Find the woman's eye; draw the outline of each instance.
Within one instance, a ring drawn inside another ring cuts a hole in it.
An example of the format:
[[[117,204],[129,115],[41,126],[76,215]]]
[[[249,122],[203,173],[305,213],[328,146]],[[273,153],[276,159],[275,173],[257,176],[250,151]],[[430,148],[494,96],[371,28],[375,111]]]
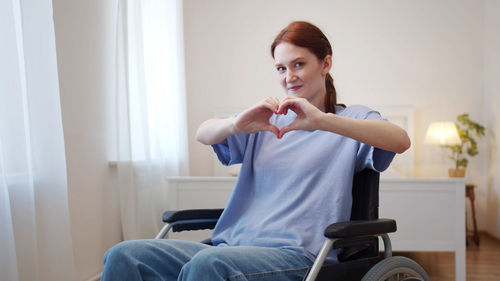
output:
[[[279,67],[277,67],[277,71],[281,72],[285,70],[285,68],[281,66]]]
[[[304,65],[304,63],[302,62],[298,62],[294,65],[297,67],[300,67]]]

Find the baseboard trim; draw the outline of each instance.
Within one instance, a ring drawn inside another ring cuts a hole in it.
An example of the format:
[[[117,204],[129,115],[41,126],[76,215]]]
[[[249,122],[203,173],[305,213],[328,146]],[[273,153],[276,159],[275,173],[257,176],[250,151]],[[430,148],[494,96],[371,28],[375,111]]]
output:
[[[477,231],[479,232],[477,233],[482,234],[488,236],[494,240],[497,240],[495,241],[500,242],[500,237],[498,237],[494,235],[489,232],[484,230]]]
[[[102,272],[99,272],[99,273],[92,277],[86,280],[87,281],[99,281],[102,275]]]

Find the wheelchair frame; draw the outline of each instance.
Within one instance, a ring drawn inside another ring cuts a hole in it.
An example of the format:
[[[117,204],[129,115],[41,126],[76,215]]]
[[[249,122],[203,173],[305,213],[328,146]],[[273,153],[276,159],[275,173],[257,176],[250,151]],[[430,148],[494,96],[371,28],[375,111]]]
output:
[[[378,218],[378,197],[379,173],[366,169],[354,175],[353,184],[353,203],[350,221],[334,223],[325,228],[324,235],[327,238],[304,281],[323,280],[360,280],[364,281],[371,280],[386,280],[395,276],[403,275],[405,281],[421,280],[426,281],[430,280],[423,268],[411,259],[392,256],[392,246],[388,234],[396,231],[396,221],[391,219]],[[191,230],[213,229],[224,209],[192,209],[194,210],[165,211],[162,218],[165,224],[154,239],[162,239],[170,230],[177,232]],[[354,249],[354,257],[367,249],[365,245],[371,245],[372,249],[358,259],[349,260],[349,257],[337,264],[324,266],[324,262],[331,249]],[[384,245],[384,257],[382,260],[378,255],[378,237],[382,238]],[[334,276],[323,274],[327,270],[337,275]],[[352,268],[356,270],[352,274],[346,274]],[[210,244],[208,239],[201,242]]]

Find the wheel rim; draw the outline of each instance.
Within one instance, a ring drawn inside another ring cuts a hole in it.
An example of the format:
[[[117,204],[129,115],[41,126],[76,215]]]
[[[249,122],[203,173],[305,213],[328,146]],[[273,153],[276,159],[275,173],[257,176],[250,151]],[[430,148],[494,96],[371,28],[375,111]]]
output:
[[[405,267],[403,268],[394,269],[384,274],[382,278],[379,280],[396,281],[411,281],[422,280],[420,274],[414,270],[410,268]]]

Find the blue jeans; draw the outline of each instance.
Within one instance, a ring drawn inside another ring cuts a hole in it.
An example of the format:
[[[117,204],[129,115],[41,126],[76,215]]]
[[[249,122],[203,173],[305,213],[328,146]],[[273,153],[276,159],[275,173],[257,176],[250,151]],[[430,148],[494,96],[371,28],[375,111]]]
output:
[[[169,239],[150,239],[146,240],[132,240],[119,243],[107,251],[104,257],[104,268],[101,281],[117,280],[121,281],[144,280],[152,281],[157,280],[171,281],[175,280],[190,281],[243,280],[260,280],[264,281],[271,280],[302,280],[312,265],[312,261],[301,253],[290,249],[285,249],[245,246],[223,247],[214,247],[195,242]]]

